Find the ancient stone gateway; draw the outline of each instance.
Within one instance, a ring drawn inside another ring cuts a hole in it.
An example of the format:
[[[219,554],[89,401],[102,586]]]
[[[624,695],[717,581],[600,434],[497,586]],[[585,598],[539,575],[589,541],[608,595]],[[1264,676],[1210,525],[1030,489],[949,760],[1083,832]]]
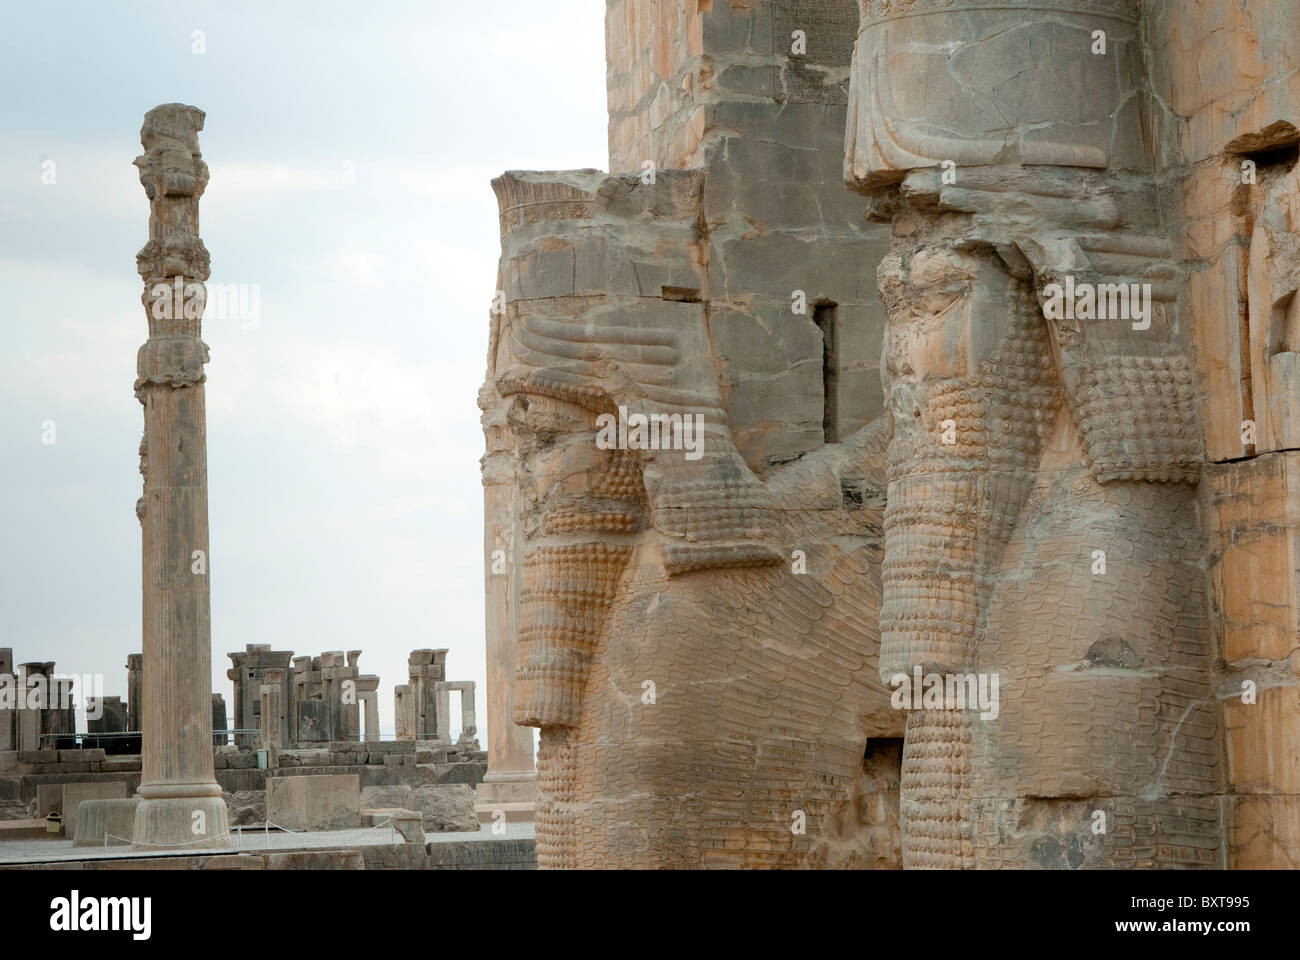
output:
[[[1300,718],[1292,466],[1300,329],[1297,287],[1298,80],[1288,70],[1300,6],[1120,0],[879,0],[691,5],[607,0],[611,171],[510,172],[494,181],[503,240],[483,407],[491,721],[508,705],[515,724],[539,727],[537,841],[540,866],[1200,867],[1291,866],[1300,843]],[[1227,23],[1245,40],[1221,75],[1203,76],[1202,54]]]
[[[487,382],[480,396],[490,453],[485,465],[490,527],[505,564],[488,578],[490,623],[516,625],[513,720],[539,728],[537,842],[541,866],[708,867],[898,864],[897,767],[904,716],[891,708],[876,662],[886,427],[877,373],[884,310],[873,286],[857,277],[855,263],[885,250],[885,232],[862,218],[866,204],[843,189],[840,171],[853,5],[837,10],[802,64],[775,50],[767,5],[678,16],[675,5],[609,4],[611,176],[594,171],[507,174],[496,181],[503,250]],[[638,137],[654,90],[638,85],[649,75],[666,91],[653,132]],[[692,37],[715,61],[709,77],[685,54]],[[652,445],[626,442],[639,423],[659,431]]]

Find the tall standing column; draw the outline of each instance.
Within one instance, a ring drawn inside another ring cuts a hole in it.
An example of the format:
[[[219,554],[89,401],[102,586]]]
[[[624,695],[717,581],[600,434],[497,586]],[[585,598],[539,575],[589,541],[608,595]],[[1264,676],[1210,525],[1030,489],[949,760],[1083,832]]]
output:
[[[141,705],[142,654],[129,654],[127,658],[127,731],[142,731]]]
[[[199,236],[199,202],[210,176],[196,140],[206,115],[196,107],[169,103],[148,111],[140,134],[145,153],[134,161],[151,206],[149,241],[137,256],[150,335],[139,351],[135,394],[144,406],[142,457],[144,495],[137,505],[143,539],[143,709],[142,773],[134,836],[137,849],[179,844],[191,849],[227,846],[228,815],[213,769],[211,713],[211,663],[204,369],[209,350],[200,338],[209,256]]]
[[[370,691],[364,696],[365,712],[365,741],[376,741],[380,740],[377,695],[375,691]]]
[[[14,673],[12,652],[11,648],[0,648],[0,752],[7,752],[17,749],[17,735],[16,724],[18,701],[20,690],[17,677]],[[11,705],[3,706],[7,702]]]
[[[490,385],[479,394],[488,451],[481,462],[484,497],[484,533],[486,680],[485,704],[488,770],[476,793],[476,811],[481,822],[490,822],[497,810],[506,810],[511,819],[532,819],[539,792],[534,759],[533,728],[514,724],[514,677],[518,660],[519,560],[513,545],[521,541],[515,500],[517,485],[512,436],[505,417],[505,406]]]
[[[380,739],[379,732],[379,720],[377,694],[380,678],[376,675],[362,675],[357,678],[357,685],[358,697],[364,710],[364,740],[369,741],[376,741]]]
[[[284,694],[283,683],[285,671],[278,668],[270,668],[266,672],[260,691],[261,718],[262,722],[260,746],[267,751],[268,769],[275,769],[278,765],[279,752],[282,746]]]

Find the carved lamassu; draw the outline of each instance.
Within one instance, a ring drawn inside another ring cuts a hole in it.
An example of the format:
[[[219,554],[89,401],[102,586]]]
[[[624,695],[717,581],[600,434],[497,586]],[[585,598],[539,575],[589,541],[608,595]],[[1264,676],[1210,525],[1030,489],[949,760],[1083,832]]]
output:
[[[537,842],[542,867],[896,866],[898,834],[888,807],[874,802],[891,791],[887,750],[864,762],[868,738],[898,739],[903,716],[890,708],[875,671],[884,444],[883,421],[759,481],[736,450],[723,409],[702,291],[708,278],[699,260],[696,174],[661,172],[656,185],[577,171],[570,174],[513,174],[496,183],[503,204],[526,205],[532,190],[583,204],[583,218],[507,221],[502,264],[503,308],[494,319],[488,403],[506,405],[516,460],[519,623],[514,719],[539,728]],[[637,443],[636,430],[652,422],[660,432],[655,443]],[[859,509],[845,510],[841,486],[851,478]]]
[[[1171,257],[1143,125],[1136,3],[977,4],[866,2],[854,65],[846,175],[894,224],[891,251],[877,271],[888,314],[884,371],[892,418],[881,634],[881,673],[996,678],[996,709],[913,709],[908,716],[903,758],[901,813],[905,867],[1219,866],[1220,737],[1200,566],[1205,538],[1192,522],[1203,457],[1193,378],[1180,311],[1181,274]],[[1106,33],[1109,60],[1094,50],[1098,27]]]

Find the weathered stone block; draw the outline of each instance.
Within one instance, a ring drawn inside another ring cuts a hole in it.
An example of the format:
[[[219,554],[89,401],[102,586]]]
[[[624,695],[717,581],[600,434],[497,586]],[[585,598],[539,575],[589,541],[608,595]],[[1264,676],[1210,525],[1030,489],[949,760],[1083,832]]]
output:
[[[264,855],[242,853],[235,855],[221,855],[202,858],[200,869],[207,870],[264,870],[266,866],[266,859]]]
[[[263,823],[267,819],[266,810],[266,800],[267,794],[265,790],[255,790],[251,791],[223,791],[229,814],[229,823],[233,826],[245,826]]]
[[[1229,764],[1229,777],[1235,791],[1240,793],[1283,794],[1300,797],[1300,686],[1295,677],[1290,677],[1291,685],[1257,687],[1254,703],[1244,703],[1240,695],[1223,701]],[[1292,838],[1300,843],[1300,833]]]
[[[137,757],[124,757],[122,758],[108,758],[101,763],[101,772],[141,772],[141,760]]]
[[[422,815],[414,811],[397,808],[367,808],[362,810],[362,825],[378,827],[391,826],[406,843],[422,844],[426,841],[422,821]]]
[[[314,830],[344,829],[360,826],[360,780],[356,774],[346,775],[281,776],[267,778],[267,817],[274,824],[291,829]]]
[[[365,808],[402,808],[416,811],[421,815],[425,832],[444,832],[473,831],[478,829],[473,803],[473,794],[469,787],[462,785],[443,786],[433,785],[410,786],[403,784],[368,787],[362,793]]]
[[[63,783],[43,783],[36,786],[36,804],[37,816],[43,818],[54,812],[63,813]]]
[[[1252,659],[1280,660],[1292,655],[1300,639],[1300,609],[1296,606],[1295,587],[1300,581],[1300,452],[1270,453],[1240,462],[1210,465],[1206,471],[1212,516],[1212,544],[1210,573],[1220,604],[1217,612],[1225,660]]]
[[[300,743],[327,743],[330,739],[330,727],[329,704],[322,700],[297,701],[297,738]]]
[[[77,821],[77,808],[83,802],[91,800],[127,799],[127,785],[121,781],[100,781],[85,783],[64,783],[61,797],[64,831],[70,834]]]
[[[270,854],[264,855],[266,870],[292,870],[296,869],[319,870],[337,870],[341,869],[360,870],[364,869],[364,860],[361,850],[328,850],[324,851],[306,851]]]
[[[1232,818],[1229,834],[1229,865],[1238,869],[1294,870],[1296,866],[1296,852],[1300,847],[1300,797],[1292,796],[1240,796],[1231,799]]]

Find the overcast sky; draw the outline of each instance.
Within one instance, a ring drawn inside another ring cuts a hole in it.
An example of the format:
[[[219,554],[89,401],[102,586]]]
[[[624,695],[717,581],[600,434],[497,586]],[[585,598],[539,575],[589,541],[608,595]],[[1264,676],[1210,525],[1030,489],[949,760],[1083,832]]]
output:
[[[482,378],[500,235],[490,179],[505,170],[606,166],[603,6],[598,0],[299,2],[83,2],[9,5],[0,43],[0,647],[13,647],[16,661],[53,660],[59,672],[104,674],[106,695],[125,695],[125,657],[141,649],[140,530],[135,515],[142,408],[132,395],[137,347],[148,337],[134,257],[147,239],[148,203],[133,167],[143,115],[153,106],[179,100],[208,113],[199,141],[212,178],[201,205],[201,235],[212,256],[212,283],[259,285],[259,320],[204,322],[211,353],[207,384],[213,689],[231,699],[227,652],[260,642],[301,655],[360,648],[362,672],[380,674],[381,726],[392,728],[392,687],[404,681],[411,648],[449,647],[448,676],[484,684],[481,435],[476,397]],[[479,694],[479,737],[486,747],[484,697]]]

